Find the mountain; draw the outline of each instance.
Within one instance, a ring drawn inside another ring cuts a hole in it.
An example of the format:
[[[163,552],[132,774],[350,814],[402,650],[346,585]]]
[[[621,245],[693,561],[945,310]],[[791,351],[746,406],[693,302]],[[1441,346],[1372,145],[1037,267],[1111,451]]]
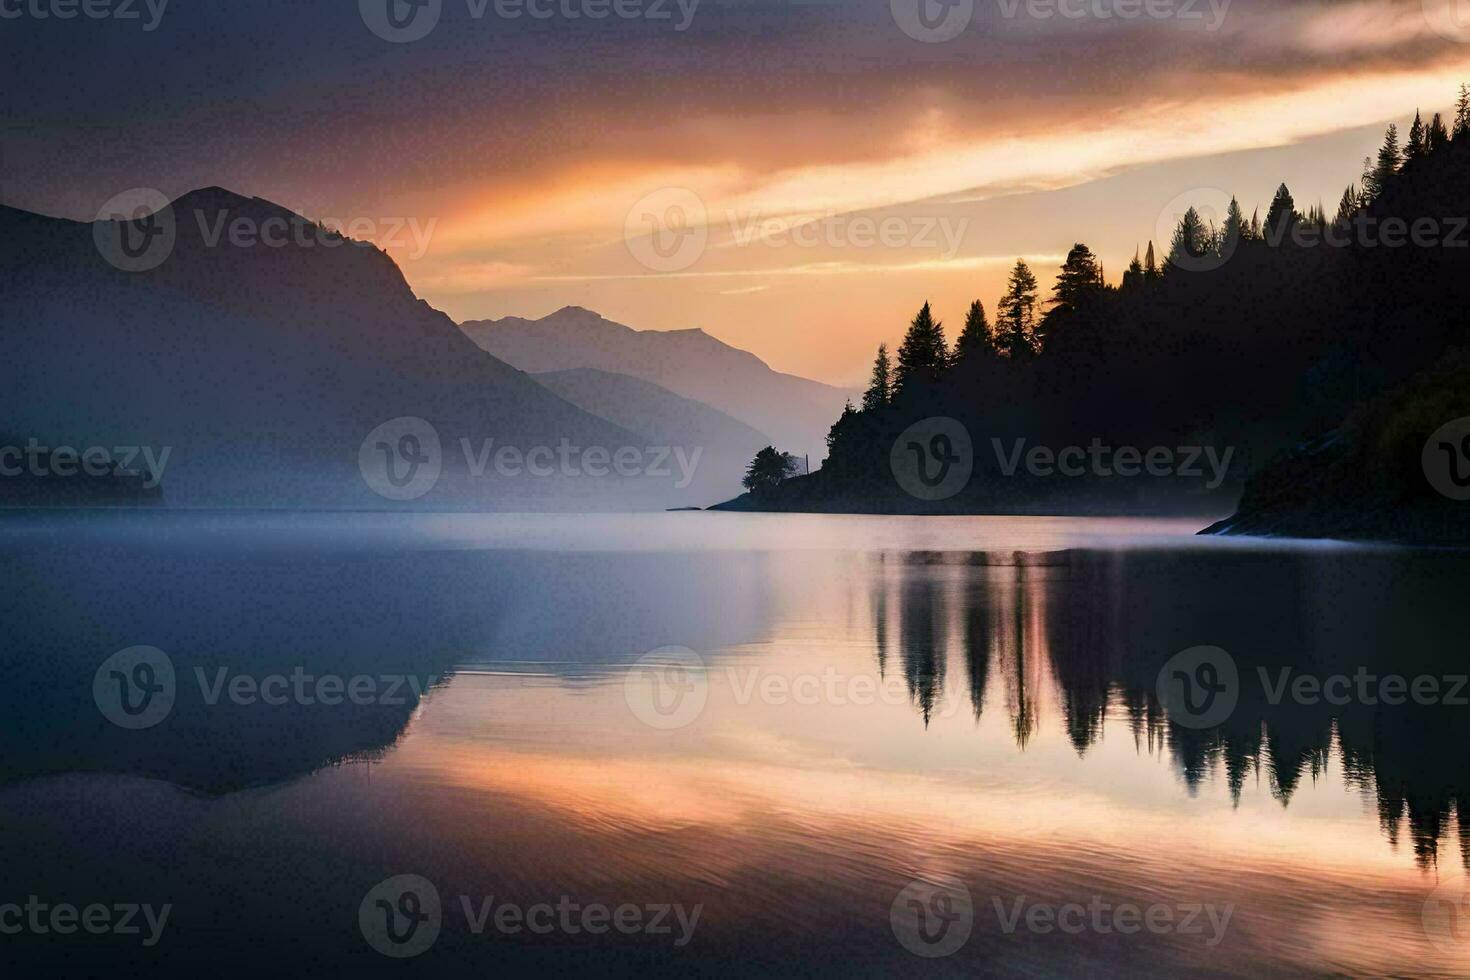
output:
[[[640,331],[609,320],[592,311],[572,305],[536,321],[515,317],[461,323],[461,329],[487,352],[532,374],[571,369],[588,368],[645,379],[684,397],[703,402],[771,437],[778,448],[799,455],[811,455],[813,466],[826,455],[825,436],[852,392],[776,371],[751,353],[730,346],[697,329],[666,331]]]
[[[628,430],[645,435],[652,445],[678,447],[701,452],[695,478],[689,489],[690,504],[699,505],[715,503],[738,491],[748,463],[759,449],[773,441],[769,437],[711,406],[675,394],[653,383],[626,375],[586,368],[534,374],[535,380],[568,402]]]
[[[665,481],[642,476],[594,478],[559,467],[516,465],[516,454],[570,443],[613,451],[648,441],[560,398],[523,373],[479,349],[445,316],[415,296],[391,258],[371,245],[344,238],[274,204],[213,187],[194,191],[138,219],[83,223],[0,207],[0,335],[6,355],[0,363],[0,432],[47,447],[147,448],[168,463],[160,479],[169,506],[539,509],[665,506],[681,499]],[[502,465],[485,451],[512,447]],[[389,460],[402,487],[385,481]]]
[[[751,454],[772,441],[766,435],[704,403],[677,395],[656,384],[626,375],[592,369],[570,369],[531,375],[535,380],[567,401],[629,430],[641,433],[662,444],[736,447]]]

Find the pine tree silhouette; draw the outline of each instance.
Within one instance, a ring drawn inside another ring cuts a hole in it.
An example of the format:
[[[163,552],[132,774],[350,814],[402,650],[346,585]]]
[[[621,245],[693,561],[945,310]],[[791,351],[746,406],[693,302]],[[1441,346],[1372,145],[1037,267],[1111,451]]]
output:
[[[1416,109],[1416,114],[1410,129],[1404,152],[1404,162],[1416,161],[1428,153],[1427,134],[1420,112]]]
[[[1229,258],[1239,243],[1248,236],[1248,229],[1237,199],[1232,195],[1224,223],[1221,229],[1217,246],[1217,252],[1223,258]]]
[[[1210,254],[1213,249],[1213,236],[1206,227],[1197,210],[1192,206],[1186,210],[1175,229],[1166,263],[1168,267],[1182,268],[1194,268],[1196,262]]]
[[[967,363],[977,357],[993,352],[994,342],[990,325],[981,300],[974,300],[970,306],[961,332],[956,341],[953,354],[955,365]]]
[[[1049,302],[1056,310],[1065,311],[1075,310],[1090,294],[1103,286],[1102,273],[1096,257],[1085,244],[1076,243],[1069,252],[1058,276],[1053,297]]]
[[[1386,132],[1384,142],[1378,153],[1373,172],[1373,199],[1377,199],[1392,180],[1402,164],[1402,155],[1399,145],[1398,132],[1396,124],[1390,124]]]
[[[1434,113],[1428,129],[1427,139],[1428,153],[1438,152],[1450,143],[1450,137],[1440,113]]]
[[[1359,202],[1362,207],[1367,207],[1378,197],[1379,190],[1375,165],[1372,157],[1364,157],[1360,179],[1360,185]]]
[[[1353,185],[1349,185],[1343,193],[1334,222],[1339,227],[1345,229],[1350,226],[1359,209],[1359,199],[1356,189]]]
[[[912,322],[898,352],[895,382],[895,394],[899,395],[917,385],[932,384],[938,381],[950,360],[941,324],[933,319],[930,304],[926,302]]]
[[[1141,288],[1144,283],[1144,271],[1139,251],[1136,247],[1134,256],[1126,269],[1121,282],[1121,289],[1125,291],[1133,291]]]
[[[862,407],[864,411],[875,411],[888,405],[892,397],[892,383],[890,358],[886,344],[880,344],[873,368],[869,385],[863,396]]]
[[[1278,188],[1268,211],[1265,224],[1265,233],[1270,244],[1279,245],[1286,240],[1294,225],[1300,217],[1296,211],[1293,197],[1283,182]]]
[[[1156,282],[1162,278],[1162,271],[1157,264],[1155,259],[1154,244],[1150,239],[1147,248],[1146,257],[1143,272],[1145,282],[1151,283]]]
[[[1036,353],[1036,314],[1038,287],[1036,278],[1025,261],[1018,260],[1009,277],[1008,289],[998,305],[997,334],[997,346],[1004,353],[1014,359],[1030,357]]]

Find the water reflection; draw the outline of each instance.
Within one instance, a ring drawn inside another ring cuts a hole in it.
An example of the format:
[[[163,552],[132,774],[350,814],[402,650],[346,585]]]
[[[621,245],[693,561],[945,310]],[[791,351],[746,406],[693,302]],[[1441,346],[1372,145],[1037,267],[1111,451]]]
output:
[[[678,636],[707,649],[745,638],[760,618],[760,556],[691,555],[672,563],[655,556],[471,551],[414,546],[402,549],[299,548],[277,540],[260,549],[234,547],[215,550],[207,537],[159,549],[96,542],[80,547],[47,539],[0,550],[0,672],[0,783],[55,772],[114,772],[159,778],[206,793],[222,793],[285,779],[327,766],[379,757],[397,742],[423,699],[455,664],[492,662],[554,673],[571,684],[594,683],[620,673],[629,656]],[[142,730],[121,730],[100,711],[92,690],[96,673],[108,656],[142,644],[164,652],[172,667],[176,699],[163,720]],[[722,596],[717,608],[707,601],[712,591]]]
[[[859,546],[808,548],[535,551],[419,537],[371,545],[266,538],[248,547],[193,536],[164,548],[98,539],[81,548],[46,537],[0,548],[1,622],[0,860],[12,889],[170,897],[179,903],[174,944],[134,961],[145,968],[183,953],[377,973],[395,967],[364,946],[351,914],[365,891],[392,873],[424,874],[447,895],[705,902],[700,936],[679,959],[653,941],[615,949],[586,937],[485,939],[448,924],[424,971],[547,966],[664,972],[939,972],[1049,975],[1091,972],[1174,975],[1231,965],[1239,973],[1466,971],[1470,950],[1437,951],[1419,923],[1425,893],[1470,856],[1465,826],[1467,706],[1303,703],[1272,693],[1278,674],[1463,674],[1457,623],[1470,563],[1452,555],[1332,548],[1040,547],[1030,541],[959,550]],[[1005,934],[987,919],[955,960],[921,964],[893,941],[887,906],[910,879],[935,872],[966,880],[987,916],[989,898],[1231,901],[1239,908],[1224,945],[1206,950],[1184,938]],[[206,704],[194,669],[261,676],[300,668],[318,674],[437,677],[401,704]],[[142,642],[169,651],[182,682],[167,719],[143,732],[109,726],[92,700],[93,673],[107,654]],[[697,649],[708,664],[709,704],[688,727],[662,732],[640,722],[624,697],[624,668],[644,652],[670,644]],[[1234,712],[1209,729],[1181,724],[1158,699],[1159,669],[1179,651],[1206,644],[1229,650],[1241,681]],[[798,697],[763,694],[763,680],[830,676],[888,682],[894,698]]]
[[[1458,600],[1470,586],[1466,560],[1448,555],[1283,555],[1073,552],[1043,554],[914,554],[881,556],[872,612],[879,672],[890,658],[888,637],[896,634],[913,707],[927,724],[945,694],[949,660],[962,658],[963,691],[978,723],[987,704],[1002,705],[1016,746],[1023,751],[1041,724],[1045,705],[1081,757],[1114,725],[1125,726],[1140,751],[1166,756],[1191,792],[1208,780],[1224,779],[1236,804],[1248,779],[1262,779],[1284,807],[1303,780],[1316,781],[1336,755],[1351,786],[1373,794],[1384,833],[1395,843],[1405,828],[1419,864],[1432,865],[1469,787],[1470,689]],[[1177,723],[1157,696],[1160,668],[1178,650],[1204,643],[1226,648],[1239,671],[1239,703],[1224,724],[1203,729]],[[1435,678],[1438,695],[1415,698],[1406,686],[1395,705],[1379,691],[1383,677]],[[1291,694],[1300,676],[1347,678],[1325,692],[1348,704],[1333,704],[1314,685],[1304,699]]]

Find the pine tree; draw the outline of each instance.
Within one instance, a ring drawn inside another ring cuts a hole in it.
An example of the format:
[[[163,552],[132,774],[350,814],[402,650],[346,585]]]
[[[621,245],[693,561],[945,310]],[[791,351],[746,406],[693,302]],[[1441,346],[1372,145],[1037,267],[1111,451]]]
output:
[[[1057,278],[1053,297],[1046,302],[1052,308],[1038,320],[1034,340],[1037,350],[1045,349],[1054,327],[1074,313],[1087,307],[1095,296],[1105,288],[1103,268],[1086,244],[1076,243],[1069,252]]]
[[[938,381],[949,361],[949,356],[941,325],[933,319],[930,304],[926,302],[911,324],[898,352],[895,376],[895,395],[908,389],[915,383],[923,385],[933,384]]]
[[[1146,256],[1143,273],[1145,282],[1155,282],[1162,278],[1162,272],[1156,263],[1153,241],[1150,241],[1147,247]]]
[[[1443,119],[1440,113],[1435,113],[1428,128],[1427,143],[1429,153],[1437,152],[1451,141]]]
[[[1421,115],[1417,109],[1416,114],[1410,129],[1403,156],[1405,163],[1423,158],[1428,152],[1427,133]]]
[[[1396,124],[1390,124],[1386,132],[1383,145],[1380,149],[1374,169],[1374,199],[1382,194],[1400,168],[1402,161]]]
[[[1250,224],[1249,233],[1250,240],[1260,241],[1263,237],[1262,228],[1259,216],[1259,209],[1258,207],[1253,210],[1253,216]]]
[[[848,434],[858,413],[848,398],[840,416],[830,427],[825,439],[828,451],[828,460],[836,458],[843,451],[840,447],[848,438]]]
[[[1144,272],[1139,250],[1136,248],[1134,256],[1127,267],[1121,281],[1121,289],[1126,292],[1135,290],[1141,287],[1144,281]]]
[[[862,406],[864,411],[874,411],[886,406],[891,401],[892,395],[891,362],[886,344],[880,344],[874,364],[869,386],[863,395]]]
[[[1024,260],[1018,260],[1010,275],[1007,291],[998,305],[997,338],[999,349],[1012,358],[1029,357],[1036,352],[1035,339],[1037,296],[1038,288],[1036,278]]]
[[[1228,258],[1240,241],[1248,236],[1248,229],[1241,209],[1235,196],[1232,196],[1220,235],[1217,250],[1221,257]]]
[[[958,364],[970,362],[977,356],[994,350],[990,324],[981,301],[975,299],[970,306],[961,332],[954,345],[953,357],[954,363]]]
[[[1360,180],[1361,190],[1359,194],[1359,202],[1361,207],[1366,207],[1376,199],[1380,191],[1378,184],[1376,169],[1372,157],[1364,157],[1363,168]]]
[[[1205,226],[1197,210],[1191,206],[1186,210],[1175,229],[1165,266],[1191,268],[1200,259],[1210,254],[1213,248],[1212,236]]]
[[[1265,233],[1272,245],[1278,245],[1284,241],[1294,225],[1300,218],[1295,209],[1294,200],[1287,186],[1283,183],[1278,187],[1268,211],[1265,223]]]
[[[1457,101],[1455,123],[1453,137],[1457,139],[1470,133],[1470,85],[1462,84],[1460,88],[1459,96]]]
[[[1095,255],[1085,244],[1076,243],[1069,252],[1057,278],[1054,296],[1050,303],[1058,310],[1073,310],[1091,294],[1103,286],[1102,274]]]
[[[1342,196],[1334,223],[1339,227],[1345,229],[1351,226],[1352,221],[1359,209],[1359,199],[1354,185],[1349,185]]]

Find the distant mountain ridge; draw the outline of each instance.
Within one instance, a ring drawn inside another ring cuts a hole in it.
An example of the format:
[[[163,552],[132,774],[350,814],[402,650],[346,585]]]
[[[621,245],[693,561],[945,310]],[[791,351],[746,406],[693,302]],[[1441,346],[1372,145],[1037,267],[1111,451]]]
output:
[[[812,456],[813,465],[826,454],[825,434],[853,392],[776,371],[752,353],[731,346],[698,329],[665,331],[636,330],[581,307],[567,306],[537,321],[518,317],[463,322],[459,327],[487,352],[533,375],[571,369],[592,369],[644,379],[684,397],[703,402],[769,436],[782,450]]]
[[[751,458],[772,440],[768,436],[706,404],[677,395],[660,386],[640,378],[587,368],[581,368],[532,375],[536,381],[572,404],[624,428],[647,436],[656,445],[683,448],[701,453],[694,481],[688,488],[689,504],[699,506],[718,503],[737,490]]]
[[[752,454],[770,441],[770,437],[721,411],[696,400],[677,395],[655,384],[636,377],[591,369],[570,369],[531,375],[537,382],[578,407],[623,427],[662,442],[696,445],[749,447]]]

